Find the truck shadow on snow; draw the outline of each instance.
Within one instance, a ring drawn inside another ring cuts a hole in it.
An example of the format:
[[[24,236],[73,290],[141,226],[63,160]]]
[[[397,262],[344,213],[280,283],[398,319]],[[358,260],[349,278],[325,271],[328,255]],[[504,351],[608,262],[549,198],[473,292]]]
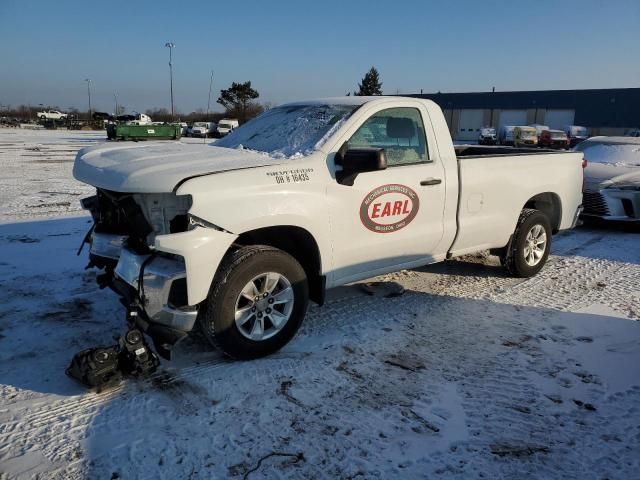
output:
[[[0,296],[0,383],[37,392],[71,396],[81,394],[85,390],[62,374],[74,353],[84,348],[114,344],[113,338],[124,329],[124,312],[113,293],[107,290],[99,290],[95,283],[95,272],[83,270],[87,258],[76,256],[77,247],[90,224],[87,217],[37,221],[0,225],[0,281],[3,286]],[[447,276],[452,286],[465,278],[490,279],[508,285],[509,278],[495,257],[474,255],[409,271],[409,274],[428,274],[435,283],[442,283]],[[177,368],[196,365],[200,362],[223,362],[221,355],[212,351],[203,339],[193,341],[193,336],[178,349],[178,359],[170,364]],[[337,288],[328,298],[347,293],[347,298],[371,295],[359,286]],[[627,249],[620,249],[621,261],[637,262],[636,253]],[[345,312],[342,322],[352,314],[347,312],[358,307],[349,305],[349,299],[343,300]],[[327,309],[319,308],[315,316],[323,316]],[[420,290],[429,292],[429,281]],[[608,241],[601,234],[596,241]],[[579,250],[582,255],[590,255],[589,251]],[[411,295],[425,295],[429,294],[415,292]]]

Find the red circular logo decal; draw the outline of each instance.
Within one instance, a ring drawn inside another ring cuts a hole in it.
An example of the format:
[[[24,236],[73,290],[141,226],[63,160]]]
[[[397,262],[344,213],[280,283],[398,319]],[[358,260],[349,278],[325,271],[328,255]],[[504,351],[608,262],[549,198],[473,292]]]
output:
[[[405,227],[416,217],[419,207],[419,199],[416,193],[410,188],[404,185],[398,184],[388,184],[376,188],[367,194],[363,200],[360,207],[360,218],[363,225],[368,229],[377,233],[388,233],[397,231]]]

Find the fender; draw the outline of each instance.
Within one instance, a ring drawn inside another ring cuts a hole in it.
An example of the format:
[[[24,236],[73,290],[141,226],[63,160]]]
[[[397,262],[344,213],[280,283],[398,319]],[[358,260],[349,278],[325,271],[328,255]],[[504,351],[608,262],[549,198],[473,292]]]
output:
[[[326,185],[330,177],[321,154],[311,156],[297,162],[242,170],[229,171],[193,178],[178,186],[176,193],[180,195],[192,195],[192,205],[189,212],[235,235],[266,227],[283,226],[295,226],[307,230],[314,238],[321,252],[332,252],[330,225],[326,195]],[[321,255],[321,273],[330,272],[332,265],[332,255]]]

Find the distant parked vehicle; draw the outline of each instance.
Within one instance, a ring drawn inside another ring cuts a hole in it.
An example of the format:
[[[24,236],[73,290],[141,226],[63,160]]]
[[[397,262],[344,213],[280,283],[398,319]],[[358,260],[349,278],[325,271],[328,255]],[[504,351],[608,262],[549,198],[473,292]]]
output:
[[[59,111],[53,110],[44,110],[46,111],[39,112],[38,111],[37,116],[41,121],[48,120],[62,120],[66,119],[67,116],[68,115],[64,113]]]
[[[561,130],[545,130],[541,132],[538,141],[538,147],[557,149],[565,149],[569,148],[569,140],[566,133]]]
[[[574,125],[569,125],[564,127],[563,128],[564,132],[566,133],[569,139],[571,148],[575,146],[579,143],[587,139],[588,137],[588,132],[586,127]]]
[[[513,133],[513,141],[515,146],[518,147],[529,146],[533,147],[537,145],[538,141],[537,131],[535,127],[529,126],[515,126]]]
[[[180,122],[180,125],[182,129],[182,136],[187,136],[188,128],[189,128],[187,123],[185,122]]]
[[[196,137],[200,137],[204,138],[213,136],[213,135],[216,130],[216,124],[213,122],[195,122],[192,127],[191,132],[191,136]]]
[[[640,223],[640,138],[626,137],[613,137],[599,136],[590,138],[578,144],[574,150],[583,153],[587,164],[584,173],[583,201],[584,209],[583,216],[607,220]]]
[[[478,144],[483,145],[496,145],[497,139],[496,131],[494,128],[486,127],[480,130],[480,136],[479,134]]]
[[[239,127],[239,121],[235,119],[223,119],[218,122],[216,133],[217,133],[217,136],[222,137],[228,134],[235,129]]]
[[[549,126],[540,124],[532,124],[528,126],[535,128],[537,138],[539,139],[542,132],[544,131],[551,130]]]
[[[147,114],[136,113],[133,117],[133,118],[127,121],[126,122],[127,125],[149,125],[153,123],[153,122],[150,116],[146,115]]]
[[[636,138],[640,137],[640,129],[635,129],[637,130],[633,130],[627,133],[626,136],[630,137],[634,137]]]
[[[498,138],[498,142],[502,145],[514,145],[513,138],[513,132],[516,126],[502,126],[499,131]]]

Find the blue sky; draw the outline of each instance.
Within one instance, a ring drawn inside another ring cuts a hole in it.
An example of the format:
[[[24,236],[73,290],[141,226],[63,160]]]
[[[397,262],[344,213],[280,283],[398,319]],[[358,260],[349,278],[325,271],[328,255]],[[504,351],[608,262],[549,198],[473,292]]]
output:
[[[251,80],[263,102],[279,103],[300,98],[342,95],[353,89],[372,64],[380,70],[384,92],[487,91],[493,86],[500,90],[640,87],[640,1],[444,1],[286,1],[198,2],[186,1],[78,1],[0,0],[0,104],[46,104],[87,109],[86,77],[93,79],[93,109],[112,111],[115,91],[129,111],[169,106],[168,41],[174,41],[174,83],[176,108],[185,112],[206,107],[210,70],[214,70],[214,96],[233,81]]]

